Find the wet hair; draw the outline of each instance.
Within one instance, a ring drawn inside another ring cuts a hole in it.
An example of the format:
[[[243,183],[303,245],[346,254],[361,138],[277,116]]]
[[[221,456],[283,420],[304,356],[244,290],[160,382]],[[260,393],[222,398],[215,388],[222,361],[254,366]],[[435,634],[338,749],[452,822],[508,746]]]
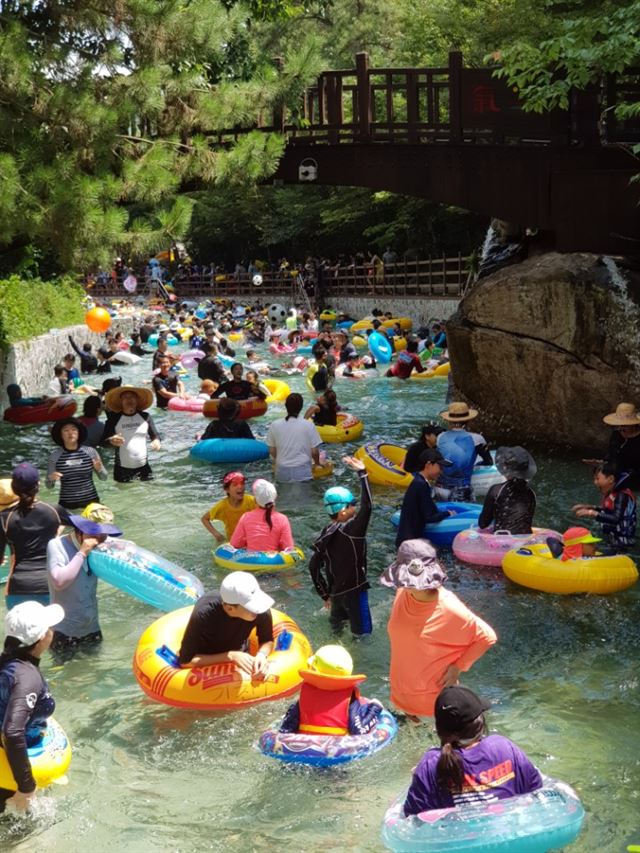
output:
[[[426,422],[422,427],[420,435],[420,438],[423,439],[428,435],[433,435],[437,436],[445,431],[440,425],[434,422]]]
[[[221,421],[231,421],[235,419],[240,409],[239,403],[235,400],[231,398],[225,397],[220,400],[218,407],[218,415]]]
[[[441,752],[436,769],[437,783],[442,790],[451,793],[461,793],[464,783],[464,765],[459,750],[485,734],[487,730],[484,713],[482,713],[474,720],[455,732],[448,732],[438,727],[436,722],[436,728],[441,744]]]
[[[103,381],[101,392],[104,396],[109,391],[122,385],[122,377],[111,377]]]
[[[2,653],[0,653],[0,669],[13,660],[27,660],[32,654],[37,643],[27,646],[22,645],[18,638],[11,636],[6,636]]]
[[[608,477],[610,476],[614,478],[614,481],[617,477],[617,470],[611,463],[607,462],[603,462],[596,465],[593,472],[595,476],[599,474]]]
[[[285,406],[287,413],[285,420],[288,421],[290,417],[296,418],[301,412],[304,403],[302,395],[296,392],[289,394],[285,401]]]
[[[330,412],[335,413],[338,411],[338,404],[337,397],[335,393],[332,389],[328,389],[323,392],[323,396],[326,403],[326,407]]]
[[[417,352],[418,348],[418,340],[414,338],[407,341],[406,350],[409,352],[413,353]]]
[[[100,411],[101,405],[101,399],[97,396],[93,395],[86,398],[83,405],[83,415],[87,417],[97,417]]]
[[[87,342],[83,344],[82,348],[83,352],[89,353],[92,351],[92,347],[91,343]]]

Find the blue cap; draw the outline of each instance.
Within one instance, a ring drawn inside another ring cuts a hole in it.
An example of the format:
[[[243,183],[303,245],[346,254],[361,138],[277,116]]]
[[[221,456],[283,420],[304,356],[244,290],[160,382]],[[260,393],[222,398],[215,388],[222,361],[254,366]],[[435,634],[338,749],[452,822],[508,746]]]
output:
[[[14,492],[18,493],[29,491],[35,488],[38,484],[40,480],[40,476],[37,468],[29,462],[22,462],[15,466],[12,472],[12,488]]]
[[[351,491],[345,487],[337,486],[328,489],[324,494],[323,505],[330,515],[335,515],[348,506],[356,503],[356,500]]]

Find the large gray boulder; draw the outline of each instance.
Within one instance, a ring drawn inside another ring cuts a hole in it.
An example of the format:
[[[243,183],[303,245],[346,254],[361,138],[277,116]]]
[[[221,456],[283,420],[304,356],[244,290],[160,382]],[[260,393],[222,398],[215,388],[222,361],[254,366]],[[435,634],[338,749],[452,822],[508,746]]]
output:
[[[640,314],[636,297],[640,290],[636,276],[625,269],[621,275],[613,261],[589,254],[552,254],[542,255],[504,269],[479,282],[463,300],[447,326],[453,376],[459,395],[482,412],[476,424],[493,440],[523,443],[534,441],[574,447],[581,450],[603,449],[609,439],[609,428],[602,424],[603,415],[614,410],[619,401],[640,402]]]

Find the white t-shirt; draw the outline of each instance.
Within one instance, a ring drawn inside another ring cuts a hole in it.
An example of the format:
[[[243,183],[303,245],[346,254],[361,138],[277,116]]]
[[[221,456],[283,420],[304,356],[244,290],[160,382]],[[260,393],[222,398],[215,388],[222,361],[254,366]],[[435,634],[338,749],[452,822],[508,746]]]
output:
[[[137,412],[131,416],[121,414],[117,424],[117,432],[124,437],[125,442],[119,449],[120,465],[125,468],[138,468],[144,466],[147,461],[147,438],[149,430],[148,421]]]
[[[266,439],[268,447],[277,449],[276,466],[283,468],[296,467],[311,463],[312,459],[311,450],[323,443],[313,423],[298,416],[297,418],[281,419],[274,422],[270,425]]]

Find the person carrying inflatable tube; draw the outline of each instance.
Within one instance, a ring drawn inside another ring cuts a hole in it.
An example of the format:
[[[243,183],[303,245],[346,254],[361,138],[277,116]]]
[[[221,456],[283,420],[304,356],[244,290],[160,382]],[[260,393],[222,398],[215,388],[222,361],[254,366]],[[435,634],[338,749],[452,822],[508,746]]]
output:
[[[42,738],[48,719],[55,711],[55,702],[39,669],[40,658],[51,645],[54,634],[52,628],[64,619],[66,613],[59,604],[46,605],[33,601],[19,603],[5,615],[5,645],[0,656],[0,719],[2,723],[2,742],[12,774],[17,784],[17,790],[0,788],[0,814],[9,804],[19,811],[27,809],[35,797],[36,787],[27,751],[28,747],[33,746]]]
[[[279,732],[339,736],[368,734],[376,725],[384,706],[376,700],[361,700],[358,685],[367,678],[362,674],[353,675],[353,661],[347,650],[338,645],[325,645],[308,659],[308,669],[298,671],[303,680],[299,700],[288,708]]]
[[[309,572],[316,591],[330,611],[330,621],[334,630],[339,631],[348,618],[353,636],[363,636],[372,632],[372,623],[368,599],[369,583],[367,579],[367,545],[366,536],[372,510],[372,497],[367,473],[364,463],[354,457],[344,456],[343,462],[359,474],[362,498],[360,509],[356,510],[357,500],[349,489],[339,486],[330,487],[325,493],[323,503],[331,518],[331,523],[324,527],[313,546],[313,553],[309,565]]]
[[[540,773],[523,751],[507,738],[498,734],[488,734],[485,719],[490,703],[482,699],[469,689],[461,686],[449,686],[441,691],[435,702],[435,725],[441,746],[427,749],[414,772],[404,805],[404,815],[409,816],[436,809],[446,809],[467,803],[494,802],[534,791],[542,787],[543,781]]]

